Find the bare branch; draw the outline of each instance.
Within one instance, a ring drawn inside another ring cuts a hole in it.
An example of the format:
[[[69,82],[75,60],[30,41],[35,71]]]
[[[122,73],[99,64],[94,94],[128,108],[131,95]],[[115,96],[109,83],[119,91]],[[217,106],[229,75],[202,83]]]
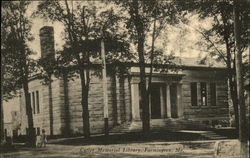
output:
[[[201,34],[207,41],[211,43],[214,48],[218,53],[220,57],[224,60],[225,63],[227,63],[227,61],[223,53],[218,49],[214,43],[209,37],[209,36],[206,35],[201,31],[197,29],[194,29]]]

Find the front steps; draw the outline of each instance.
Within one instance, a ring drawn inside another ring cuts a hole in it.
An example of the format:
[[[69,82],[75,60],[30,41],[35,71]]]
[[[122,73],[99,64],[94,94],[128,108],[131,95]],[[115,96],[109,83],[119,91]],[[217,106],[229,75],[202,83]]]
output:
[[[227,139],[227,137],[221,136],[212,131],[207,131],[203,133],[200,134],[203,136],[211,140]]]
[[[207,126],[201,123],[199,122],[201,121],[197,121],[182,119],[151,119],[150,122],[150,129],[152,132],[167,131],[176,131],[184,129],[206,129],[207,127]],[[118,126],[117,126],[110,130],[110,133],[121,133],[138,132],[142,131],[142,122],[140,121],[133,121],[131,122],[126,122]]]
[[[227,137],[224,137],[217,134],[211,130],[206,130],[210,128],[207,125],[203,124],[199,121],[190,120],[184,119],[151,119],[150,122],[150,131],[153,132],[177,132],[198,133],[203,137],[207,138],[209,140],[214,140],[227,139]],[[110,132],[111,133],[115,134],[120,133],[125,133],[142,132],[142,122],[140,121],[134,121],[130,122],[126,122],[122,124],[111,129]]]

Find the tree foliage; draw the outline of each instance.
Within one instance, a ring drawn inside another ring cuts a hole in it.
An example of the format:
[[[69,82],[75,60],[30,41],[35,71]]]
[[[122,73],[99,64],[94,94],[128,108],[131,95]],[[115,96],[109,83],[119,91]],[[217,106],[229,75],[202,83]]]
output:
[[[89,129],[88,98],[90,79],[90,68],[92,63],[100,63],[100,42],[102,38],[104,38],[107,55],[107,61],[109,62],[120,61],[126,59],[130,60],[132,57],[128,50],[128,44],[125,40],[126,34],[122,31],[116,31],[121,27],[120,22],[119,11],[115,11],[112,6],[111,8],[105,7],[105,3],[92,1],[71,1],[71,3],[65,0],[66,1],[44,1],[39,3],[37,12],[34,13],[35,16],[40,16],[48,20],[61,22],[64,26],[64,38],[67,43],[63,46],[63,50],[59,52],[59,57],[57,60],[57,67],[61,70],[66,70],[60,67],[70,67],[75,66],[76,69],[71,69],[71,71],[67,71],[67,77],[74,77],[76,71],[79,74],[81,82],[82,94],[83,122],[84,132],[86,137],[90,137]]]
[[[28,6],[30,2],[24,1],[6,1],[2,3],[1,16],[2,20],[1,21],[1,55],[4,59],[4,65],[3,84],[3,88],[5,96],[9,96],[13,94],[12,92],[23,88],[24,90],[26,108],[27,116],[28,116],[29,140],[31,145],[34,145],[34,140],[33,121],[31,106],[29,98],[29,94],[28,79],[33,72],[33,75],[36,71],[36,62],[29,57],[33,53],[28,46],[27,42],[33,39],[30,33],[31,24],[25,13],[26,13]]]
[[[196,29],[202,36],[205,42],[199,42],[201,45],[206,47],[209,52],[208,56],[209,55],[217,59],[217,61],[223,61],[228,69],[228,76],[230,92],[233,105],[235,118],[236,122],[236,127],[238,130],[239,114],[238,109],[239,107],[238,102],[236,78],[236,39],[234,30],[235,26],[234,15],[233,11],[234,5],[234,1],[232,0],[215,1],[211,0],[205,1],[195,1],[197,0],[185,1],[176,0],[174,1],[180,9],[198,14],[200,19],[206,19],[210,18],[210,22],[213,23],[211,27],[207,29],[202,28]],[[246,51],[248,44],[250,30],[249,29],[249,16],[250,12],[249,7],[249,2],[245,1],[240,1],[238,5],[240,9],[239,14],[239,22],[240,30],[238,33],[240,40],[238,44],[238,53],[244,53],[249,54]],[[249,64],[249,58],[246,54],[246,63],[243,64],[243,75],[247,80],[246,75],[247,77],[249,72],[245,71]]]
[[[197,29],[202,35],[207,42],[207,48],[211,51],[210,55],[217,57],[220,61],[228,62],[226,57],[227,55],[227,51],[231,51],[232,61],[233,61],[234,54],[235,50],[234,33],[233,31],[234,27],[233,14],[233,1],[231,0],[215,1],[211,0],[203,1],[199,1],[193,0],[184,2],[179,0],[174,1],[181,10],[183,10],[194,13],[194,14],[198,14],[199,18],[202,20],[210,18],[209,22],[213,25],[208,29],[200,28]],[[241,29],[241,51],[244,52],[248,46],[249,24],[249,3],[241,0],[240,5],[241,11],[240,9]],[[224,48],[219,46],[224,45]]]
[[[24,75],[28,75],[31,73],[37,71],[35,70],[36,62],[28,56],[34,53],[28,48],[27,42],[33,39],[32,35],[30,34],[31,24],[27,17],[24,16],[25,13],[30,2],[2,2],[1,19],[2,17],[1,24],[1,53],[4,60],[5,70],[3,84],[4,97],[10,98],[13,94],[12,92],[17,90],[21,88],[24,81],[23,78]],[[28,69],[28,74],[25,74],[25,70],[26,66]]]
[[[148,90],[146,85],[145,58],[145,54],[147,53],[150,59],[151,67],[151,74],[152,72],[152,63],[158,60],[154,60],[154,43],[156,38],[159,34],[162,28],[164,28],[164,24],[167,23],[172,24],[177,22],[178,13],[177,8],[167,1],[138,1],[140,0],[124,1],[116,0],[115,2],[123,7],[124,11],[128,13],[129,16],[126,19],[126,25],[130,35],[130,37],[135,45],[136,45],[138,56],[140,68],[140,92],[141,96],[140,107],[142,107],[142,120],[143,130],[146,135],[149,130],[150,126],[149,109],[149,101],[150,85],[150,81]],[[150,32],[150,27],[153,28],[152,35],[152,43],[150,46],[149,52],[145,52],[145,48],[147,37],[147,32]],[[159,23],[158,28],[156,28],[156,21]]]

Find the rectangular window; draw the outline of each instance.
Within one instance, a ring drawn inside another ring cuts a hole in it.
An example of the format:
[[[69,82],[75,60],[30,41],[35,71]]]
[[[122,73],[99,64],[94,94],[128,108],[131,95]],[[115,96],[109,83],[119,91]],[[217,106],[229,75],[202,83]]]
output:
[[[7,129],[5,129],[5,130],[5,134],[4,132],[5,136],[6,138],[8,133]]]
[[[37,113],[40,113],[40,108],[39,105],[40,107],[39,100],[39,91],[36,91],[36,101],[37,109]]]
[[[33,114],[37,113],[36,112],[35,105],[36,104],[35,101],[35,94],[36,93],[32,92],[32,96],[33,110]]]
[[[205,82],[201,82],[200,84],[201,98],[201,105],[203,106],[207,106],[207,87]]]
[[[216,84],[214,83],[210,83],[210,90],[211,102],[211,106],[216,106]]]
[[[194,82],[192,83],[191,84],[191,100],[192,106],[197,106],[197,84],[198,83]]]
[[[27,94],[29,95],[29,100],[31,107],[32,105],[31,93]],[[27,107],[26,109],[26,114],[28,114]]]
[[[37,131],[36,134],[39,135],[40,135],[40,127],[37,127]]]
[[[13,132],[12,133],[13,137],[17,137],[18,135],[18,130],[16,129],[11,131]]]

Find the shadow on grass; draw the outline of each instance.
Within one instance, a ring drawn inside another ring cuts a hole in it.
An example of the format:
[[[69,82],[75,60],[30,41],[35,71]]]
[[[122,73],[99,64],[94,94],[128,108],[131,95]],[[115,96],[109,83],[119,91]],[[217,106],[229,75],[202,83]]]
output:
[[[179,132],[162,131],[160,132],[153,132],[146,136],[142,133],[141,132],[131,133],[126,133],[116,134],[110,135],[107,137],[103,135],[97,136],[92,136],[91,138],[87,139],[83,137],[75,137],[59,139],[50,139],[51,141],[52,142],[48,144],[69,145],[79,146],[96,145],[120,144],[141,143],[148,143],[155,142],[165,144],[168,142],[188,141],[192,141],[213,140],[210,138],[206,137],[200,133],[194,132],[195,133],[189,132],[183,132],[179,131]],[[234,129],[213,129],[212,131],[218,135],[223,136],[229,139],[237,139],[238,135],[237,131]],[[14,144],[16,145],[1,147],[0,153],[5,153],[23,151],[27,151],[31,149],[31,148],[24,145],[18,144]],[[201,148],[201,146],[196,146],[196,144],[193,144],[192,148]],[[44,150],[42,149],[38,149],[38,148],[34,150]],[[204,148],[209,144],[205,144]]]
[[[227,137],[229,139],[237,139],[239,134],[237,130],[235,129],[212,129],[213,132],[219,135]]]
[[[1,148],[0,152],[1,154],[4,153],[10,153],[22,151],[29,151],[31,147],[26,147],[28,146],[21,144],[23,145],[19,144],[16,144],[12,145],[1,145],[0,148]]]
[[[79,138],[67,139],[56,141],[50,144],[71,145],[82,145],[80,146],[89,145],[97,145],[118,144],[125,144],[136,143],[155,142],[155,141],[162,142],[166,142],[183,141],[187,141],[208,140],[213,140],[204,136],[199,133],[173,132],[167,131],[169,132],[163,131],[165,132],[153,132],[146,136],[142,133],[141,132],[131,133],[127,133],[111,135],[107,136],[107,137],[103,135],[101,136],[94,136],[90,138],[86,139],[87,138]],[[238,137],[234,129],[227,129],[219,130],[221,129],[217,129],[213,131],[219,135],[224,136],[230,139],[234,139]]]

